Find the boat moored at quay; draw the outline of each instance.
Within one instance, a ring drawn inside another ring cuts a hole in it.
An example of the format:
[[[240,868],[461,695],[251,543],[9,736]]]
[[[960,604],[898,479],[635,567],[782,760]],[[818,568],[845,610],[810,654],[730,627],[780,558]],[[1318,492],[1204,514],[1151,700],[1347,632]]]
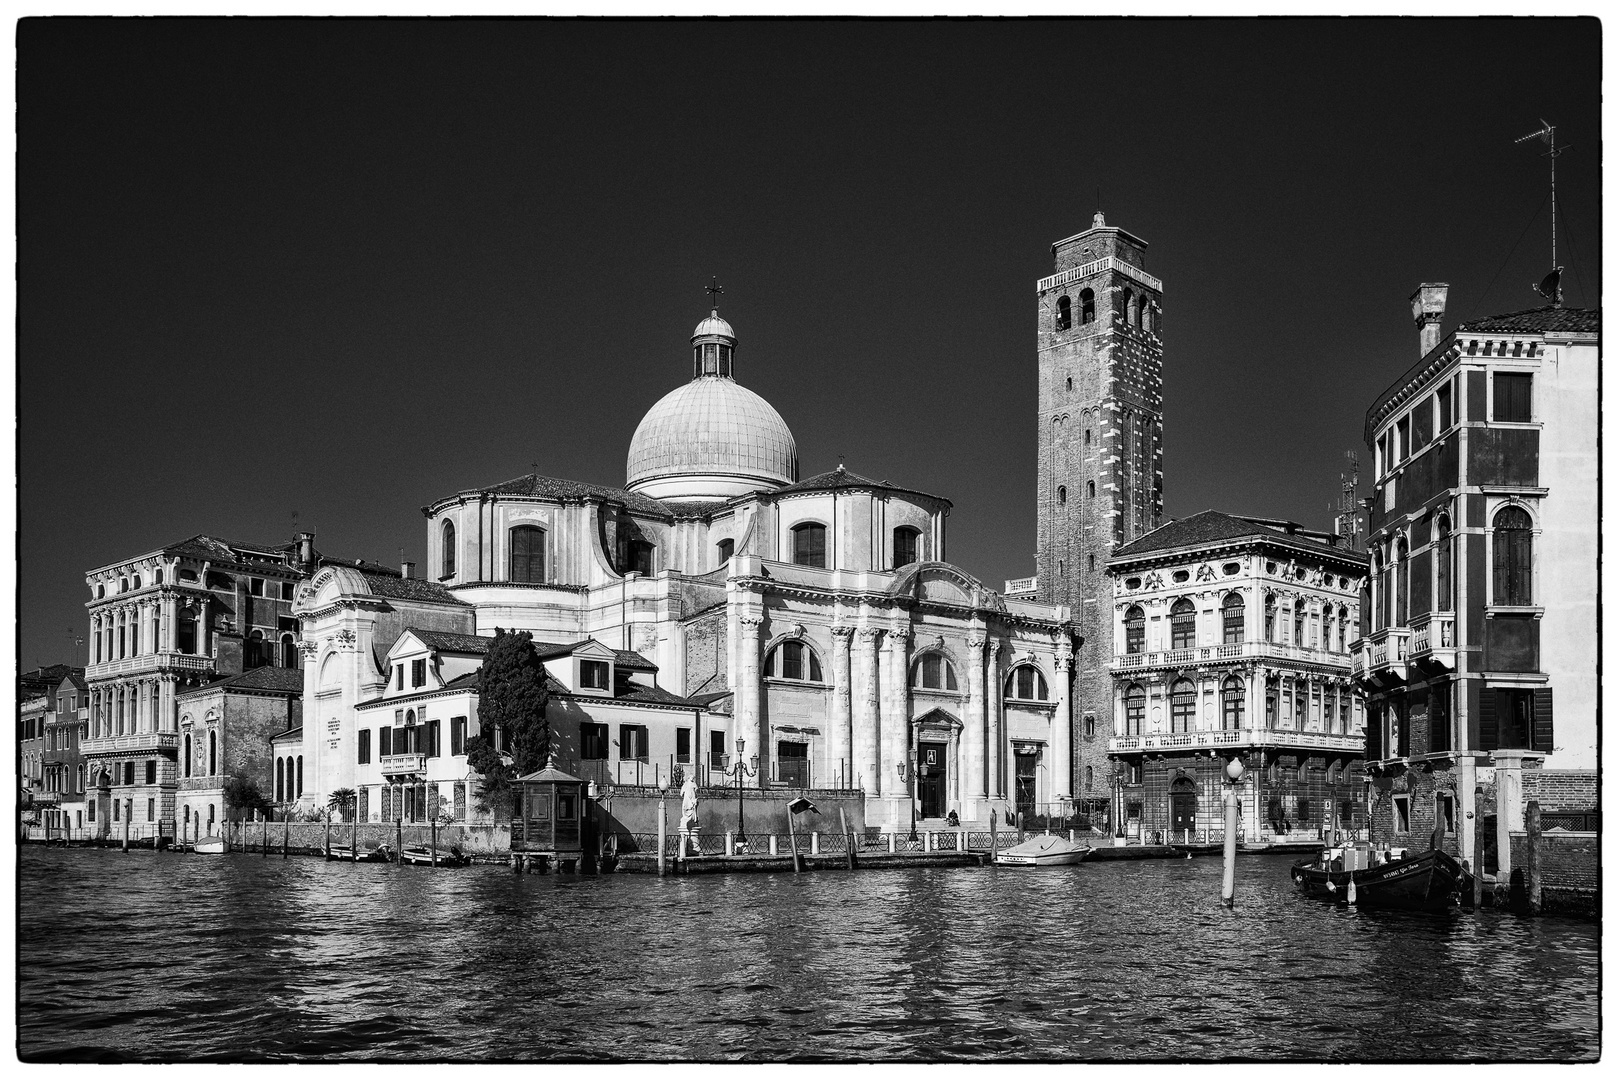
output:
[[[1463,885],[1471,879],[1467,871],[1452,857],[1438,847],[1417,855],[1401,848],[1375,851],[1364,845],[1325,848],[1315,859],[1295,862],[1290,875],[1306,896],[1360,907],[1424,911],[1441,911],[1456,906]]]

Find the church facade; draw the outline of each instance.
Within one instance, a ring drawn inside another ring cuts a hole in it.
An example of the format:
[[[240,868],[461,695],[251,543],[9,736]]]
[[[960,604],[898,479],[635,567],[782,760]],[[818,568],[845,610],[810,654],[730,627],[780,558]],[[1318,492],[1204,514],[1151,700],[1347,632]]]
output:
[[[801,479],[795,440],[780,414],[735,379],[737,335],[716,309],[695,328],[689,381],[663,397],[642,419],[629,448],[623,489],[532,474],[482,488],[464,489],[426,505],[428,568],[421,578],[333,567],[304,582],[294,605],[303,627],[306,714],[300,753],[312,778],[302,789],[302,801],[320,806],[337,787],[446,784],[428,800],[457,800],[456,779],[465,780],[464,756],[438,763],[463,775],[438,774],[410,742],[422,775],[382,774],[379,761],[359,762],[367,717],[391,717],[408,703],[387,700],[400,692],[395,646],[405,634],[492,636],[497,627],[532,632],[542,654],[572,665],[565,670],[573,711],[558,725],[558,764],[625,783],[627,762],[696,768],[700,781],[761,787],[861,788],[869,825],[893,825],[955,813],[962,822],[987,822],[991,811],[1067,813],[1073,799],[1072,610],[1064,604],[1008,598],[946,561],[948,500],[843,469]],[[624,684],[646,706],[634,724],[594,715],[626,704],[589,694],[579,659],[597,649],[614,667],[638,674]],[[476,734],[475,710],[459,701],[466,734]]]

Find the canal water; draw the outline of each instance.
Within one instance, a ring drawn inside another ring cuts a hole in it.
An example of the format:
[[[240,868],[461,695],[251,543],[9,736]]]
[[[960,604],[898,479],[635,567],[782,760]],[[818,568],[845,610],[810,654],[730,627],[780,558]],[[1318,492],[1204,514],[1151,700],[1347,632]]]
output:
[[[20,852],[19,1051],[24,1060],[704,1060],[1593,1059],[1598,1053],[1598,926],[1568,919],[1359,913],[1303,900],[1292,891],[1287,856],[1243,856],[1234,912],[1219,906],[1219,859],[1093,863],[1067,868],[914,869],[681,878],[518,876],[495,866],[442,870],[236,855],[220,857],[29,848]]]

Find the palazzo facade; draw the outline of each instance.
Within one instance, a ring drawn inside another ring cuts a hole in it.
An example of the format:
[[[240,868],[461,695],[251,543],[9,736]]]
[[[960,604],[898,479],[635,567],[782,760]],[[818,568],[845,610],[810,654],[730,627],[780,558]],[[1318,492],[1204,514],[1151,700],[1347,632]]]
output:
[[[1114,817],[1127,835],[1175,838],[1222,830],[1224,767],[1234,757],[1248,768],[1239,790],[1244,837],[1253,841],[1358,833],[1366,827],[1364,789],[1359,780],[1364,743],[1362,704],[1350,681],[1350,644],[1359,638],[1357,597],[1365,578],[1366,556],[1348,549],[1338,536],[1305,530],[1290,522],[1232,516],[1210,510],[1163,526],[1118,550],[1106,569],[1113,587],[1111,659],[1113,694],[1111,753],[1117,762]]]

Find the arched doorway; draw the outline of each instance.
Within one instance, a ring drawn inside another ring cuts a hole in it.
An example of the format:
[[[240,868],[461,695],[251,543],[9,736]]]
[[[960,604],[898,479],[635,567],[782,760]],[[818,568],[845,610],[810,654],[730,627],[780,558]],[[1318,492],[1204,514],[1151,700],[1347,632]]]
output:
[[[1197,797],[1195,783],[1191,778],[1182,776],[1173,781],[1170,788],[1170,821],[1172,831],[1177,834],[1196,828]]]

